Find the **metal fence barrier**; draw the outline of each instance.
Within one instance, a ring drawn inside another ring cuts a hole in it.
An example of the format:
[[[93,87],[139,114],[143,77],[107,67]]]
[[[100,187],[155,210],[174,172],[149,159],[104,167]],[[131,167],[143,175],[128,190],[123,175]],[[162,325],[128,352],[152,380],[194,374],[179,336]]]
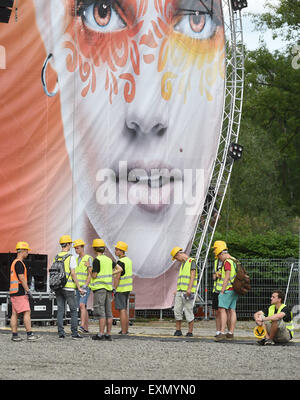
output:
[[[237,319],[252,319],[255,312],[269,307],[271,295],[273,290],[282,290],[285,294],[285,303],[292,308],[293,306],[300,305],[300,284],[299,263],[297,259],[240,259],[241,263],[246,269],[249,274],[251,282],[251,291],[245,296],[240,296],[237,303]],[[212,278],[214,261],[210,260],[207,263],[199,289],[199,295],[195,306],[196,317],[204,319],[215,318],[211,308],[213,282]],[[146,318],[174,318],[173,308],[161,310],[136,310],[136,316]]]

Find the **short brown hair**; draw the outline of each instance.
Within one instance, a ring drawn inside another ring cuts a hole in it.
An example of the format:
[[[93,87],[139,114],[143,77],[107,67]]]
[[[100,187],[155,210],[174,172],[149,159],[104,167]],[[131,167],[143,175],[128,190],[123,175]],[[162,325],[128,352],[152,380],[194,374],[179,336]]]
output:
[[[285,297],[285,293],[283,291],[279,290],[275,290],[274,292],[273,290],[273,293],[277,293],[278,297],[281,301],[283,303]]]
[[[94,248],[95,252],[100,253],[104,253],[105,249],[105,247],[96,247]]]

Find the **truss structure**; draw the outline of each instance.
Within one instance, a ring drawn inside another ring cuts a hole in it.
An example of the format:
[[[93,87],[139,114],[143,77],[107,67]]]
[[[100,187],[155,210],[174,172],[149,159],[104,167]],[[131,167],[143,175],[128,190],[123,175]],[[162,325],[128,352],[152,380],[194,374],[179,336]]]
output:
[[[225,90],[223,113],[223,121],[220,136],[218,149],[210,181],[210,185],[206,194],[206,203],[203,212],[199,217],[197,227],[194,234],[191,256],[195,258],[200,269],[198,283],[198,292],[201,300],[202,293],[199,290],[204,272],[207,264],[207,260],[212,240],[223,203],[229,182],[233,165],[233,160],[228,155],[228,150],[231,143],[237,143],[240,127],[242,109],[244,86],[244,52],[242,22],[242,18],[241,11],[233,11],[231,3],[231,0],[222,0],[223,7],[226,48],[226,67]]]

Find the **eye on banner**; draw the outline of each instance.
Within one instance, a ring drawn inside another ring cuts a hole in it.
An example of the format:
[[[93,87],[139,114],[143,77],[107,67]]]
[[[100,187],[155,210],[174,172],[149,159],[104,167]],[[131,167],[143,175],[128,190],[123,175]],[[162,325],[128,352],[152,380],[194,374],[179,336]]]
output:
[[[0,252],[13,251],[17,240],[26,240],[34,253],[48,254],[50,260],[59,250],[59,236],[70,233],[73,240],[81,238],[87,243],[86,251],[93,255],[91,245],[94,238],[102,238],[107,246],[107,254],[115,259],[114,246],[119,240],[128,243],[127,255],[132,259],[137,308],[167,308],[172,305],[179,265],[173,262],[169,252],[177,245],[189,252],[198,217],[201,213],[218,146],[221,127],[224,97],[225,53],[222,1],[214,1],[212,13],[197,0],[88,0],[30,0],[19,4],[17,23],[14,18],[14,8],[9,24],[0,24],[0,55],[5,53],[5,62],[0,60],[1,147],[0,214]]]

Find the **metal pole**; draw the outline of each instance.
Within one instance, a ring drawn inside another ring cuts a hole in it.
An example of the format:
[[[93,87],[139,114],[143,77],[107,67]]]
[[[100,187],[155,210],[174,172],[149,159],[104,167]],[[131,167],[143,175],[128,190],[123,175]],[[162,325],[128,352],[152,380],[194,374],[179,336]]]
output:
[[[205,269],[206,269],[205,272],[205,289],[204,287],[205,295],[205,318],[203,319],[208,320],[208,307],[207,300],[208,302],[207,297],[208,297],[207,294],[207,288],[208,284],[207,286],[208,280],[208,263],[206,260]]]
[[[300,224],[299,227],[299,246],[298,263],[298,304],[300,308]]]

